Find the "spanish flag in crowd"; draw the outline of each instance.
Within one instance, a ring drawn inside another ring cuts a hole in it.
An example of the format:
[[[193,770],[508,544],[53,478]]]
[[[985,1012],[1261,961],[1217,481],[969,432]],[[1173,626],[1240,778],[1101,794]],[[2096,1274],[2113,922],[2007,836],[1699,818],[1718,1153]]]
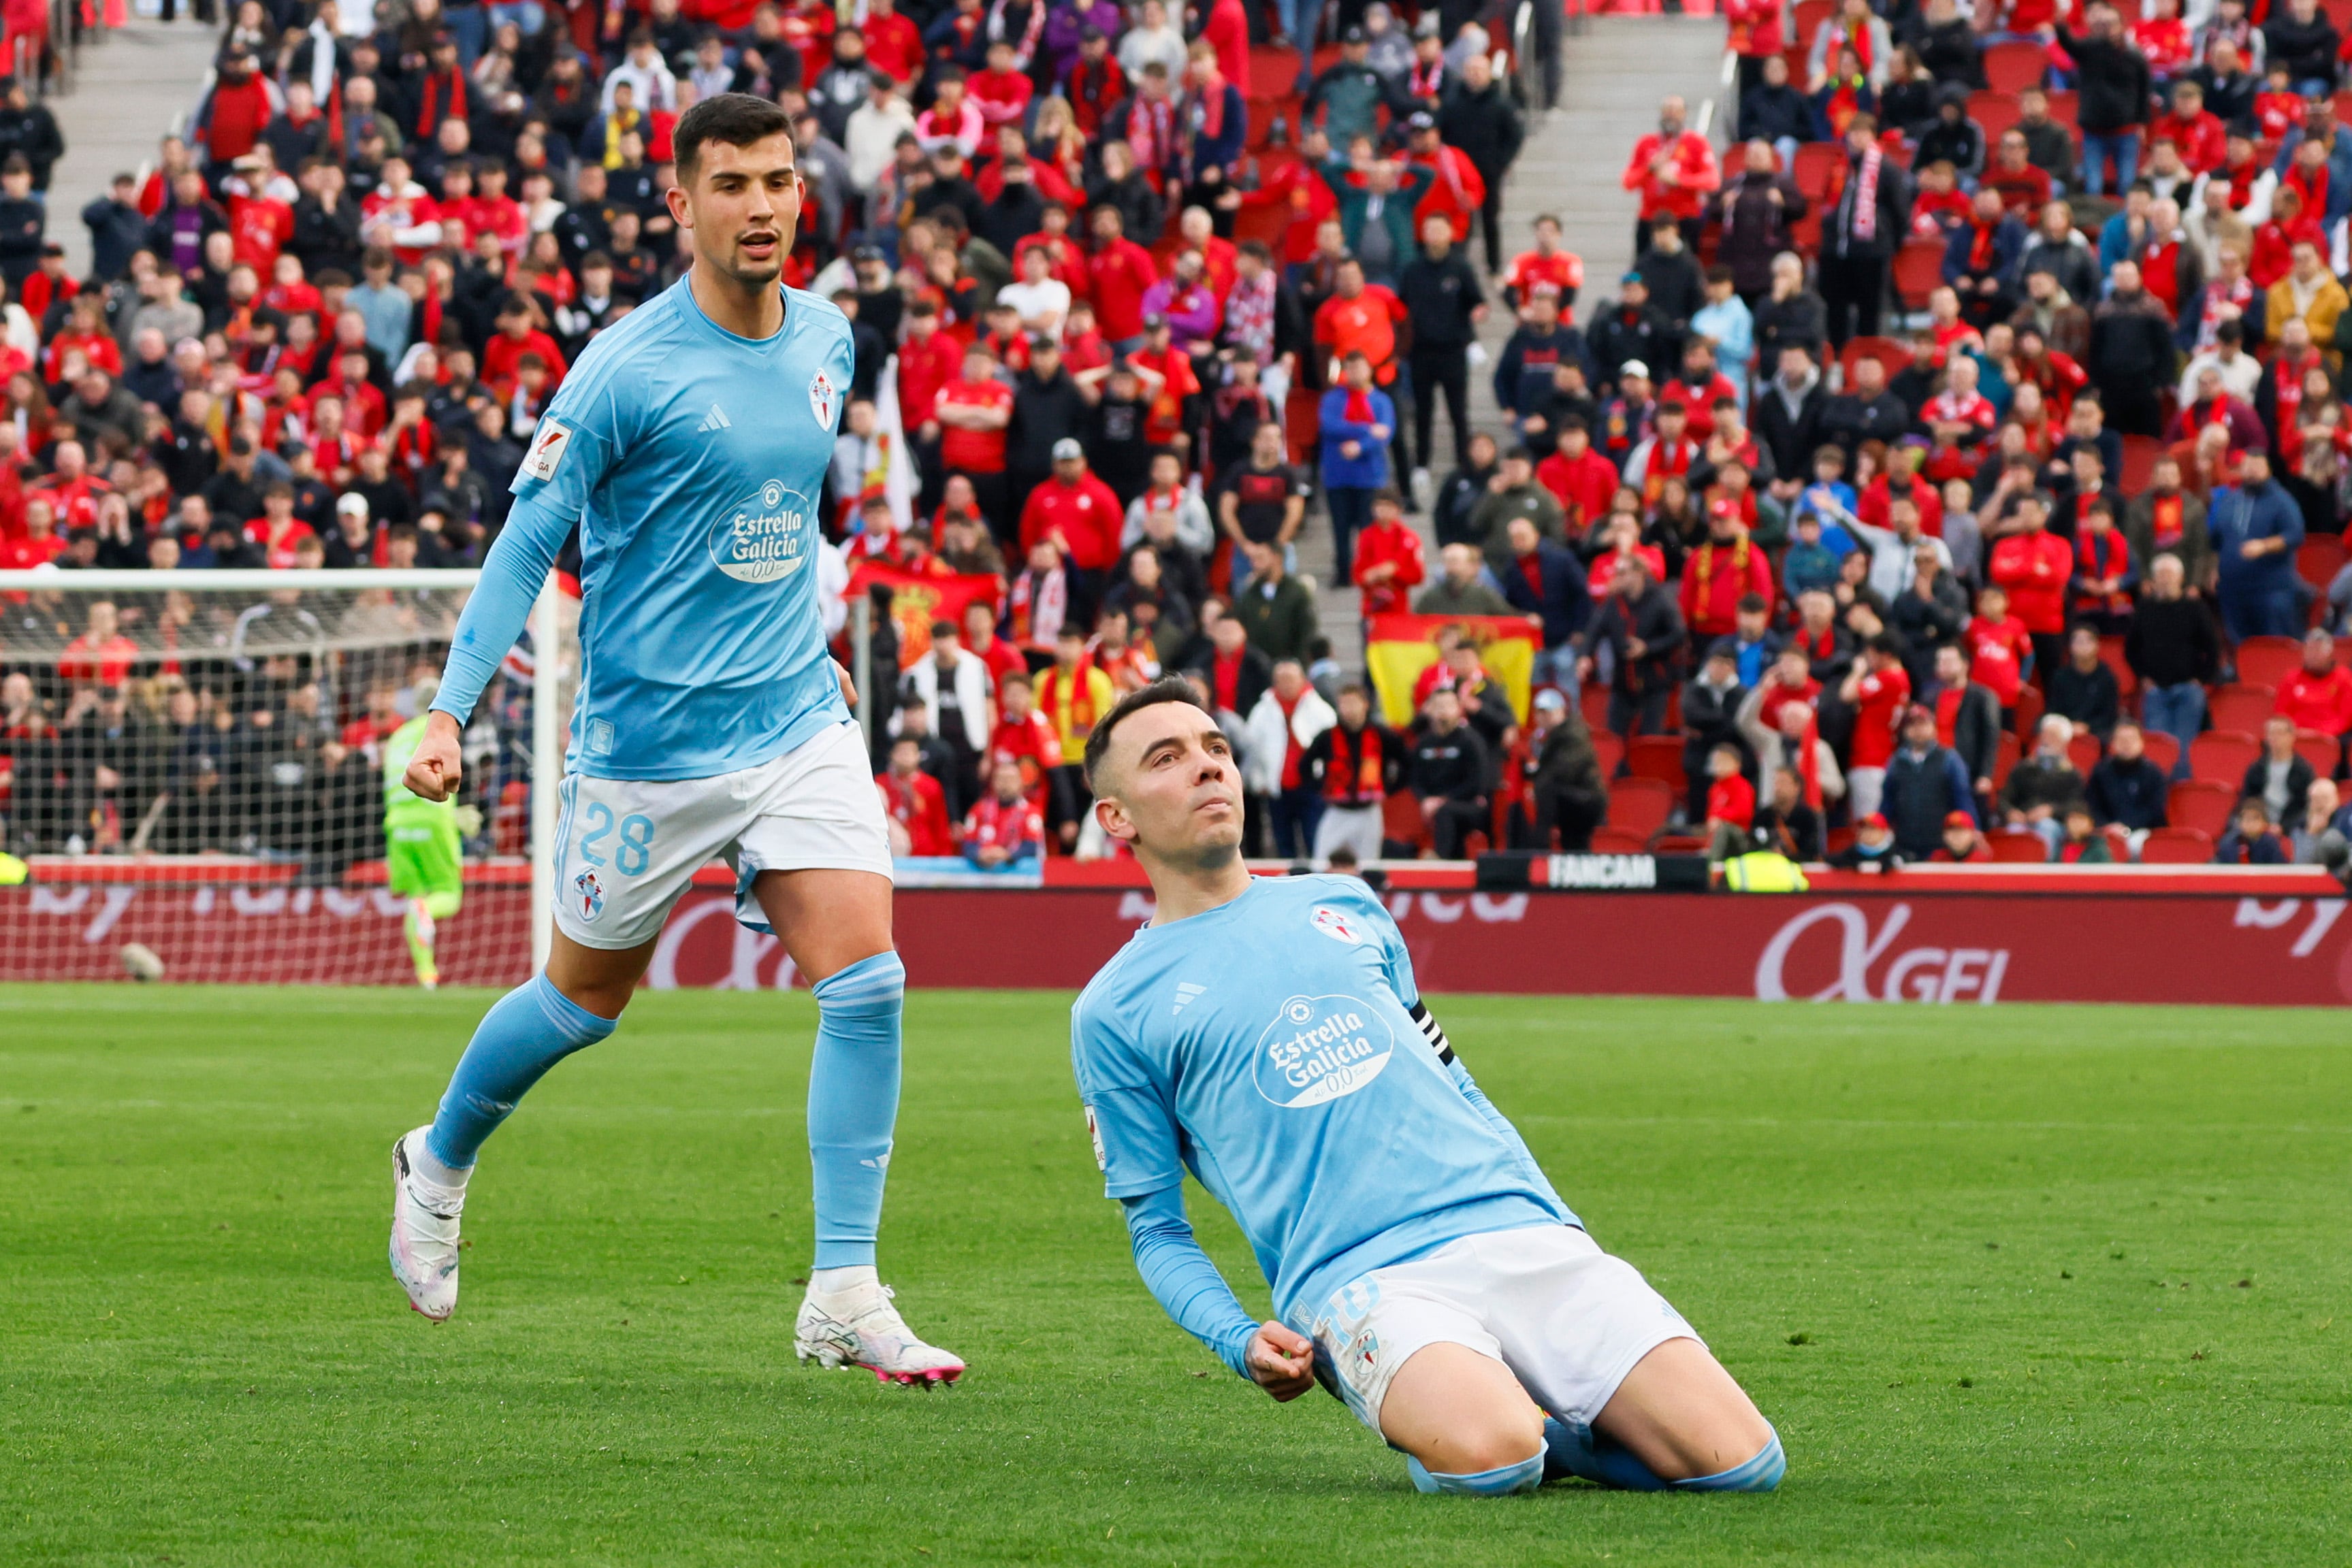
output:
[[[1003,586],[993,574],[933,574],[912,571],[868,558],[856,564],[845,597],[853,599],[866,593],[874,583],[887,584],[893,591],[890,616],[898,635],[900,668],[909,667],[929,653],[929,630],[934,622],[944,621],[961,626],[966,607],[976,599],[994,604]]]
[[[1520,723],[1528,720],[1531,697],[1531,675],[1538,632],[1533,619],[1397,613],[1372,616],[1368,622],[1367,663],[1385,722],[1400,727],[1409,725],[1415,716],[1415,686],[1423,672],[1439,660],[1438,635],[1451,627],[1461,632],[1476,646],[1482,666],[1507,691]]]

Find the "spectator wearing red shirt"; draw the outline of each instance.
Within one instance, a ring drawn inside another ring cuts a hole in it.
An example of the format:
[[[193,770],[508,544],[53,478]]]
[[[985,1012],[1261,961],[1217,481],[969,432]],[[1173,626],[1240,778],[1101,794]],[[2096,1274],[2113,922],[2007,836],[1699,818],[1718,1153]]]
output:
[[[239,46],[222,59],[213,89],[197,112],[189,139],[204,147],[208,178],[215,184],[236,161],[250,153],[277,113],[276,91],[268,78],[256,68],[255,57]]]
[[[983,341],[975,340],[963,351],[961,374],[939,389],[929,419],[940,428],[940,455],[947,474],[961,474],[970,479],[982,512],[999,538],[1011,537],[1015,514],[1005,475],[1007,438],[1013,406],[1013,390],[995,375],[996,359]]]
[[[919,740],[908,735],[896,739],[890,747],[888,770],[875,780],[890,823],[893,854],[923,857],[942,857],[957,852],[941,783],[921,769],[922,751]]]
[[[1314,259],[1320,224],[1338,215],[1337,198],[1316,171],[1328,155],[1328,145],[1319,128],[1309,128],[1305,132],[1298,155],[1271,166],[1272,154],[1262,154],[1260,183],[1240,194],[1240,206],[1244,212],[1277,204],[1289,214],[1277,249],[1284,267],[1297,267]]]
[[[2032,491],[2016,502],[2016,530],[1994,542],[1990,557],[1989,575],[1992,582],[2006,590],[2016,617],[2031,636],[2037,668],[2044,673],[2055,668],[2063,654],[2066,591],[2074,569],[2074,550],[2067,541],[2047,531],[2049,503],[2044,494]]]
[[[1685,565],[1680,599],[1683,618],[1694,640],[1732,635],[1738,628],[1738,605],[1749,593],[1760,594],[1769,604],[1776,598],[1771,564],[1764,548],[1752,542],[1747,528],[1726,514],[1709,513],[1707,540],[1691,554]]]
[[[524,356],[536,354],[548,372],[547,392],[551,396],[561,384],[568,365],[553,337],[538,328],[539,310],[528,294],[509,294],[497,317],[497,329],[483,350],[479,378],[502,397],[510,396]]]
[[[1444,144],[1434,120],[1425,114],[1416,114],[1409,120],[1408,161],[1411,165],[1431,169],[1433,178],[1414,214],[1416,231],[1433,215],[1446,218],[1455,245],[1467,244],[1472,219],[1486,203],[1487,193],[1486,181],[1463,150]]]
[[[369,244],[391,247],[401,266],[420,266],[426,252],[438,248],[444,235],[438,205],[423,186],[413,179],[407,160],[395,156],[384,161],[379,183],[361,203],[362,238]]]
[[[1001,38],[991,41],[986,51],[987,68],[971,76],[967,85],[970,95],[990,133],[1006,125],[1021,127],[1035,88],[1029,76],[1016,68],[1016,48],[1011,40]]]
[[[892,0],[868,0],[866,17],[863,26],[867,61],[904,89],[922,68],[924,51],[919,30],[912,20],[897,13]]]
[[[1709,841],[1708,856],[1720,861],[1746,852],[1748,837],[1754,825],[1756,789],[1742,774],[1742,756],[1738,746],[1725,741],[1715,746],[1708,754],[1707,768],[1710,782],[1706,792],[1706,815],[1704,831]]]
[[[1109,486],[1088,468],[1082,445],[1076,438],[1063,437],[1052,449],[1054,477],[1030,493],[1021,513],[1019,539],[1024,553],[1042,542],[1058,548],[1070,578],[1074,620],[1084,621],[1080,611],[1091,612],[1107,572],[1118,561],[1124,513]]]
[[[1644,135],[1635,145],[1621,180],[1624,190],[1639,193],[1640,204],[1633,246],[1637,256],[1648,249],[1652,227],[1663,218],[1676,221],[1684,231],[1685,245],[1695,252],[1700,244],[1702,203],[1720,183],[1720,169],[1714,151],[1706,139],[1686,128],[1685,102],[1680,96],[1668,96],[1661,104],[1658,131]]]
[[[2174,141],[2182,162],[2194,174],[2206,174],[2221,167],[2227,153],[2227,132],[2221,120],[2204,108],[2202,88],[2194,80],[2183,79],[2174,82],[2171,91],[2172,111],[2157,119],[2148,130],[2149,141],[2168,137]]]
[[[1372,367],[1374,384],[1387,388],[1396,379],[1397,325],[1409,318],[1399,297],[1385,285],[1368,283],[1360,263],[1351,257],[1339,263],[1335,275],[1336,289],[1316,311],[1313,327],[1314,341],[1327,350],[1330,358],[1342,361],[1353,352],[1362,352]]]
[[[1502,291],[1517,307],[1523,308],[1538,289],[1548,287],[1555,291],[1563,315],[1571,308],[1584,279],[1584,266],[1579,256],[1561,247],[1562,224],[1557,215],[1547,214],[1538,215],[1533,223],[1534,247],[1517,256],[1502,278]]]
[[[1901,642],[1890,632],[1881,632],[1870,638],[1841,689],[1841,699],[1855,709],[1847,778],[1849,808],[1857,820],[1878,811],[1887,766],[1897,744],[1897,724],[1910,699],[1911,685],[1901,661]]]
[[[1360,591],[1361,612],[1365,617],[1409,611],[1409,591],[1424,581],[1426,571],[1424,549],[1419,534],[1404,521],[1396,493],[1384,489],[1375,494],[1370,523],[1354,538],[1352,565],[1353,578]]]
[[[999,686],[1010,674],[1026,672],[1026,664],[1016,648],[1007,640],[996,634],[997,605],[986,599],[975,599],[967,604],[962,619],[964,649],[982,661],[989,672],[992,686]]]
[[[2035,656],[2029,632],[2021,622],[2009,613],[2009,593],[1998,584],[1988,585],[1978,597],[1978,612],[1963,632],[1963,643],[1969,657],[1968,681],[1991,691],[2005,715],[2015,709],[2026,674]]]
[[[294,493],[291,485],[280,482],[271,484],[263,493],[264,516],[247,520],[244,529],[246,538],[263,550],[268,566],[274,570],[289,570],[295,564],[294,554],[300,540],[317,538],[310,525],[294,516]]]
[[[1763,60],[1784,53],[1789,42],[1782,23],[1783,7],[1780,0],[1724,0],[1720,9],[1727,28],[1727,47],[1738,58],[1738,89],[1743,100],[1763,84]]]
[[[1052,724],[1034,706],[1034,683],[1024,668],[1005,674],[998,685],[999,716],[990,737],[985,762],[992,780],[995,768],[1009,760],[1020,769],[1024,793],[1039,807],[1046,803],[1049,786],[1058,778],[1056,771],[1062,765],[1062,746]]]
[[[69,683],[119,686],[129,679],[137,653],[136,643],[120,632],[118,609],[111,601],[99,599],[86,606],[86,630],[66,645],[57,668],[60,679]]]
[[[2291,719],[2298,730],[2315,732],[2340,739],[2352,729],[2352,671],[2336,664],[2333,637],[2325,628],[2309,631],[2303,643],[2303,666],[2284,679],[2277,687],[2275,711]]]
[[[231,193],[228,199],[229,224],[235,258],[264,273],[271,270],[281,250],[295,237],[294,214],[289,204],[259,194]],[[237,161],[240,168],[250,166],[257,172],[267,167],[262,154],[253,153]]]
[[[66,541],[54,529],[54,511],[45,499],[36,496],[26,500],[24,509],[25,534],[12,538],[0,536],[0,566],[12,570],[30,570],[47,564],[64,550]]]
[[[1045,827],[1042,811],[1025,792],[1021,767],[1010,758],[998,761],[992,771],[991,792],[975,805],[963,826],[962,853],[967,860],[982,870],[995,870],[1043,856]]]
[[[1579,533],[1604,515],[1620,480],[1616,466],[1591,447],[1589,431],[1582,418],[1563,418],[1558,433],[1557,449],[1538,465],[1535,477],[1559,501],[1568,528]]]
[[[87,453],[79,441],[59,441],[51,455],[53,474],[32,487],[27,497],[37,497],[47,502],[59,534],[96,525],[98,498],[110,491],[110,486],[87,471]]]
[[[1089,225],[1097,244],[1087,261],[1088,286],[1103,335],[1117,348],[1129,349],[1139,346],[1144,330],[1144,296],[1159,279],[1150,254],[1144,247],[1123,235],[1123,221],[1117,207],[1107,204],[1095,208]]]

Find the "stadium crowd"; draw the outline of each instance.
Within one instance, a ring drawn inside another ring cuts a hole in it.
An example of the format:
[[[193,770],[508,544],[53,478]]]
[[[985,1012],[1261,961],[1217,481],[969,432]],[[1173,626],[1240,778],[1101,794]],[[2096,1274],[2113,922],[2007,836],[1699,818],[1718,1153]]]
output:
[[[45,192],[61,139],[19,87],[0,106],[1,567],[369,568],[478,564],[540,413],[590,338],[685,269],[667,202],[668,128],[698,97],[750,90],[792,110],[808,202],[786,275],[852,317],[858,362],[821,509],[829,581],[872,598],[877,780],[901,850],[993,864],[1097,852],[1077,763],[1090,725],[1122,691],[1171,669],[1195,678],[1242,755],[1257,847],[1287,857],[1459,855],[1486,847],[1748,849],[1867,867],[1920,859],[2345,861],[2339,797],[2352,686],[2334,641],[2352,610],[2340,542],[2352,429],[2336,394],[2352,145],[2332,114],[2337,48],[2290,50],[2309,0],[2263,19],[2226,0],[2189,27],[2017,0],[2007,9],[1729,3],[1739,142],[1719,154],[1673,99],[1627,162],[1636,259],[1597,304],[1555,218],[1507,256],[1499,219],[1527,120],[1478,9],[1342,5],[1337,46],[1296,54],[1289,10],[1035,0],[623,5],[243,4],[186,134],[82,208],[93,264],[68,277]],[[375,744],[412,705],[407,669],[326,680],[299,652],[215,658],[250,611],[33,592],[5,612],[60,651],[0,674],[0,801],[16,847],[365,853]],[[1353,590],[1366,620],[1416,613],[1435,642],[1401,730],[1321,635],[1318,603]],[[507,682],[470,731],[485,843],[514,848],[529,694]],[[1490,369],[1498,421],[1469,416],[1479,326],[1500,310],[1514,327]],[[1329,528],[1336,581],[1298,570],[1307,527]],[[1522,685],[1501,645],[1532,643]]]

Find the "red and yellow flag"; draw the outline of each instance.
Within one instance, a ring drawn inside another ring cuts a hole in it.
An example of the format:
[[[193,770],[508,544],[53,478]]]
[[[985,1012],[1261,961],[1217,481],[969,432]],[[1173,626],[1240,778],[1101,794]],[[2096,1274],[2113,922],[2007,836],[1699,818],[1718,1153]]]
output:
[[[961,626],[964,611],[975,600],[994,604],[1003,588],[999,580],[992,574],[933,574],[913,572],[870,559],[856,564],[845,597],[863,596],[874,583],[884,583],[892,589],[891,617],[898,634],[900,667],[911,666],[929,652],[929,630],[934,622],[944,621]]]
[[[1438,635],[1451,627],[1464,632],[1477,648],[1480,661],[1488,674],[1506,689],[1520,724],[1527,722],[1531,696],[1531,675],[1538,632],[1534,618],[1429,615],[1399,613],[1371,616],[1368,625],[1367,663],[1385,722],[1402,728],[1415,717],[1415,686],[1423,673],[1439,659]]]

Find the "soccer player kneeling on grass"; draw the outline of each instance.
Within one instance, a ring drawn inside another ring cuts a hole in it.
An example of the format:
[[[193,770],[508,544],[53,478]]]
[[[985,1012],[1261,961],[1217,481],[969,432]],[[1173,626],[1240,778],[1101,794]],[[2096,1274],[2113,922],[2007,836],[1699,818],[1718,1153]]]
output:
[[[1601,1251],[1556,1194],[1513,1126],[1483,1096],[1422,1004],[1400,933],[1367,885],[1345,877],[1254,880],[1240,857],[1243,791],[1228,741],[1182,682],[1166,680],[1124,697],[1090,735],[1084,762],[1102,829],[1132,847],[1158,898],[1155,916],[1090,984],[1073,1009],[1074,1064],[1109,1196],[1123,1203],[1139,1271],[1170,1316],[1280,1402],[1320,1382],[1398,1450],[1420,1490],[1512,1493],[1568,1475],[1631,1490],[1770,1490],[1785,1469],[1778,1435],[1677,1312],[1628,1264]],[[1192,1236],[1180,1194],[1188,1169],[1236,1216],[1270,1281],[1278,1321],[1253,1322]]]

